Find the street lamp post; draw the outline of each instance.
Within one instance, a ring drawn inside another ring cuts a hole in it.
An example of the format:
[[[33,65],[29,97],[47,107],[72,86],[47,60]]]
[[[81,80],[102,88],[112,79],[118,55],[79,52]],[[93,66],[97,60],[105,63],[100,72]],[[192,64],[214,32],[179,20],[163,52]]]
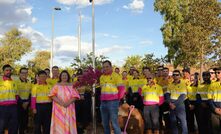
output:
[[[94,71],[95,71],[95,26],[94,17],[95,19],[94,14],[95,14],[94,11],[94,0],[90,0],[88,1],[92,3],[92,63]],[[92,99],[92,109],[93,125],[93,134],[96,134],[96,116],[95,109],[96,111],[95,106],[95,96],[93,96]],[[95,93],[95,84],[93,84],[93,93]]]
[[[51,69],[50,74],[51,78],[52,76],[52,70],[53,64],[54,52],[53,54],[54,48],[54,11],[56,10],[57,11],[62,9],[58,7],[54,7],[52,10],[52,30],[51,45],[50,60],[50,71]]]

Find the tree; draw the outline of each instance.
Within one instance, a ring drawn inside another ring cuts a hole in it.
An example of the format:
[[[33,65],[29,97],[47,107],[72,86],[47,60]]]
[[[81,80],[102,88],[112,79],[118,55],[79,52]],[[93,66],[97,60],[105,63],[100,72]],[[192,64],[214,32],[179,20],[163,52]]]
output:
[[[35,73],[36,73],[40,70],[47,68],[49,68],[50,52],[46,51],[37,51],[35,56],[34,59],[28,61],[28,65],[30,69],[31,67],[32,72]]]
[[[92,66],[92,59],[93,53],[91,52],[92,53],[85,55],[87,56],[82,59],[79,59],[79,57],[75,57],[74,60],[74,61],[75,62],[71,63],[71,67],[74,67],[76,69],[80,68],[85,69],[89,66]],[[98,68],[102,68],[102,63],[103,61],[108,59],[109,58],[102,55],[99,56],[95,56],[95,67]]]
[[[32,44],[30,40],[22,36],[22,33],[16,28],[14,28],[4,34],[3,38],[0,41],[0,64],[1,68],[4,64],[12,64],[10,65],[14,66],[15,62],[20,60],[22,57],[24,55],[31,51],[31,46]]]
[[[151,68],[153,70],[157,68],[157,66],[158,66],[162,64],[162,59],[156,58],[154,58],[154,54],[145,54],[143,58],[142,59],[142,66],[146,66]]]
[[[192,1],[184,0],[155,0],[154,7],[155,5],[155,10],[160,12],[164,17],[165,22],[161,29],[163,36],[165,46],[168,48],[168,52],[167,56],[169,61],[172,60],[175,66],[182,65],[182,66],[203,65],[207,58],[209,57],[218,59],[218,57],[221,57],[220,41],[221,23],[220,16],[221,8],[220,3],[216,0],[190,0]]]
[[[132,56],[128,56],[125,61],[124,67],[127,71],[128,69],[129,71],[130,67],[135,67],[136,69],[140,69],[142,65],[142,61],[141,63],[142,59],[142,56],[136,55]]]

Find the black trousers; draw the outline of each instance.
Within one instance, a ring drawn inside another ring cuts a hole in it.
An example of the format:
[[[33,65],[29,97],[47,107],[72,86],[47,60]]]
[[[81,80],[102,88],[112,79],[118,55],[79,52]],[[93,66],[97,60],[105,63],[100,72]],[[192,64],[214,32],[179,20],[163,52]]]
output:
[[[209,108],[209,104],[208,106],[207,104],[203,102],[205,104],[200,103],[202,104],[197,104],[195,108],[196,112],[196,119],[198,127],[199,134],[212,134],[211,127],[211,112]]]
[[[215,113],[212,112],[211,114],[212,128],[212,133],[215,134],[221,134],[221,115],[219,115]]]
[[[17,106],[16,104],[14,105],[4,106],[0,106],[0,134],[4,134],[4,131],[7,127],[8,131],[8,134],[17,134],[18,130],[18,121],[17,110]]]
[[[37,134],[50,134],[51,117],[52,111],[52,103],[43,103],[41,104],[37,103],[36,106],[37,112],[34,116],[34,133]],[[43,130],[43,132],[40,131]]]
[[[28,120],[29,114],[28,116],[29,111],[28,107],[29,108],[28,106],[27,109],[25,109],[22,107],[22,103],[19,103],[18,106],[18,126],[19,134],[24,134],[25,130],[27,130],[28,126]]]

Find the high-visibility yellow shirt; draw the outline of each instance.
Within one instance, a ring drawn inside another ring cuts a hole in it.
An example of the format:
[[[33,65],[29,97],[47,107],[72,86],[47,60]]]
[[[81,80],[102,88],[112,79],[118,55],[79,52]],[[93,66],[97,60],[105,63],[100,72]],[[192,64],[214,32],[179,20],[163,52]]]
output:
[[[57,85],[57,83],[59,79],[56,78],[56,79],[49,78],[46,80],[47,84],[51,85],[53,87],[56,83]]]
[[[201,98],[201,100],[208,100],[208,89],[210,85],[211,84],[199,84],[197,88],[197,94],[199,94]]]
[[[219,82],[214,82],[213,84],[212,82],[208,89],[208,99],[213,99],[215,103],[216,102],[221,102],[221,83]]]
[[[101,95],[100,99],[103,100],[114,100],[118,99],[118,86],[124,86],[123,81],[122,83],[122,79],[117,73],[113,72],[111,73],[113,74],[105,75],[101,75],[100,80],[101,91]]]
[[[31,92],[32,84],[29,82],[22,82],[21,80],[17,80],[16,82],[17,84],[18,94],[20,98],[24,101],[29,99]]]
[[[52,86],[47,84],[48,85],[42,85],[36,84],[32,87],[31,94],[32,99],[35,98],[36,98],[36,103],[45,103],[52,102],[52,101],[48,96],[52,88]]]
[[[196,101],[196,99],[197,87],[193,86],[187,86],[187,98],[191,101]]]
[[[160,104],[161,102],[161,97],[163,97],[163,91],[161,86],[157,84],[151,86],[147,85],[144,85],[142,88],[141,94],[143,97],[143,101],[144,105],[151,105]]]
[[[187,86],[190,86],[191,85],[191,81],[188,79],[186,79],[182,78],[181,81],[184,81],[182,82],[186,83]]]
[[[122,81],[126,89],[128,89],[128,79],[122,79]]]
[[[0,80],[0,105],[6,105],[17,104],[16,96],[18,95],[17,87],[17,83],[15,81],[11,80]]]
[[[133,79],[128,81],[128,86],[131,87],[133,93],[138,93],[138,89],[143,87],[145,84],[145,80],[143,79]]]
[[[183,94],[187,95],[187,87],[185,82],[180,81],[180,83],[179,84],[175,84],[173,83],[169,84],[167,89],[167,93],[170,93],[170,98],[176,100],[178,99],[181,94]]]
[[[167,90],[168,85],[172,83],[173,81],[173,79],[172,78],[168,78],[166,79],[163,78],[159,79],[160,80],[156,83],[158,84],[162,87],[164,94]]]
[[[132,80],[133,78],[133,76],[128,74],[127,76],[128,80]]]

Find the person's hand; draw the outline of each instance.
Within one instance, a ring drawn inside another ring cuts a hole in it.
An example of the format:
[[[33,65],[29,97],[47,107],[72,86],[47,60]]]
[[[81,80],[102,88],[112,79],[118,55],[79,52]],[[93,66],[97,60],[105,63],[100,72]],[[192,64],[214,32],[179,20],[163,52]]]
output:
[[[37,110],[35,109],[33,109],[33,113],[36,114],[37,112]]]
[[[172,110],[173,110],[177,107],[172,103],[170,103],[169,105]]]
[[[195,106],[190,104],[189,106],[190,110],[194,110]]]
[[[58,104],[61,106],[64,106],[65,102],[64,104],[64,101],[60,100]]]
[[[218,113],[216,114],[221,115],[221,109],[219,108],[215,108],[215,113]]]
[[[28,106],[29,102],[24,102],[22,105],[23,109],[26,110]]]

